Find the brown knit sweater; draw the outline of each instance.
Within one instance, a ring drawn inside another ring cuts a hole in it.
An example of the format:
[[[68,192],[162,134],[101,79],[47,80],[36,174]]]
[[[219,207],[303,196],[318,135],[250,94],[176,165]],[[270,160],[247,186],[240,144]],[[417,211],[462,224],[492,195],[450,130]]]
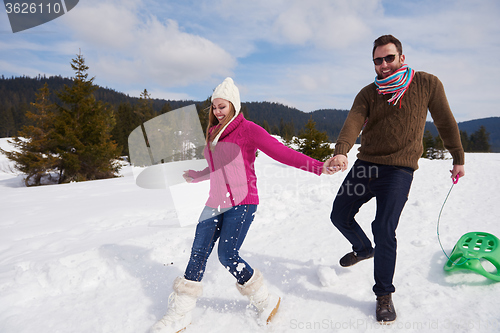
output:
[[[334,153],[347,155],[355,142],[367,118],[368,122],[362,133],[361,144],[357,157],[362,160],[379,164],[403,166],[418,169],[418,161],[424,151],[422,142],[428,109],[429,110],[445,146],[453,157],[453,165],[464,165],[464,153],[461,143],[458,126],[449,106],[442,83],[436,76],[423,72],[416,72],[414,78],[405,94],[397,105],[389,104],[388,100],[393,94],[382,95],[377,93],[376,86],[373,82],[362,89],[355,98],[354,102],[337,140]]]

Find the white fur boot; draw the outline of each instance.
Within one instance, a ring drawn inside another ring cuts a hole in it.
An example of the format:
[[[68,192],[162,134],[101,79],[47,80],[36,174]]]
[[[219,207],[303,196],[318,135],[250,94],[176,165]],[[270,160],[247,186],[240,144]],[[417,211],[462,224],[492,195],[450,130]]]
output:
[[[251,278],[243,285],[236,283],[236,285],[241,294],[248,297],[251,303],[257,308],[259,315],[258,323],[262,325],[265,325],[269,323],[278,310],[280,303],[280,297],[273,293],[268,292],[268,289],[264,282],[263,276],[259,270],[255,269]]]
[[[150,333],[177,333],[184,329],[191,323],[192,311],[195,308],[197,299],[202,293],[202,286],[201,282],[191,281],[181,277],[177,277],[174,282],[173,288],[174,292],[169,297],[168,309],[166,315],[151,328]]]

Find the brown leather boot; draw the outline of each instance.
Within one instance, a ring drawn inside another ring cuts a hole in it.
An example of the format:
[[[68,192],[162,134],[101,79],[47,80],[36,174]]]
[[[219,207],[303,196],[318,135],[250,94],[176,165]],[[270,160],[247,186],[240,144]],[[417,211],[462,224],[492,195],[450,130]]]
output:
[[[342,267],[348,267],[354,265],[359,262],[363,260],[369,259],[373,257],[374,257],[374,251],[373,251],[369,254],[366,256],[358,256],[356,252],[355,253],[354,251],[347,254],[343,257],[341,258],[339,262]]]
[[[392,294],[387,294],[389,295],[377,296],[376,314],[376,318],[379,323],[384,324],[390,324],[395,321],[397,316],[392,299]]]

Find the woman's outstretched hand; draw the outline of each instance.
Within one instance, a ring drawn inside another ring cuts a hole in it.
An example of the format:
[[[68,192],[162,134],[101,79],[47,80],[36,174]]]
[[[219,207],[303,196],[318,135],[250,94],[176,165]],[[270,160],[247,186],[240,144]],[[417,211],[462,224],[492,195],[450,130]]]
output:
[[[187,171],[184,171],[183,178],[187,181],[185,182],[192,183],[193,179],[190,175],[189,177],[189,170],[185,170]]]

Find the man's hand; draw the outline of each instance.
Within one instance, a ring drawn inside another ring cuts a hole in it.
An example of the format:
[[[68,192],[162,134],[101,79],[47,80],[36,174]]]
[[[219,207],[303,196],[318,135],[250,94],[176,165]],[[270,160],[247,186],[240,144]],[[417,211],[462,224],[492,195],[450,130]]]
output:
[[[456,179],[457,175],[460,177],[458,178],[460,178],[465,176],[465,172],[464,165],[453,165],[453,169],[451,171],[450,169],[451,177],[452,179]]]
[[[348,158],[344,155],[340,154],[332,157],[325,162],[324,167],[325,168],[329,171],[329,174],[333,174],[339,171],[343,171],[347,170],[348,162]]]

